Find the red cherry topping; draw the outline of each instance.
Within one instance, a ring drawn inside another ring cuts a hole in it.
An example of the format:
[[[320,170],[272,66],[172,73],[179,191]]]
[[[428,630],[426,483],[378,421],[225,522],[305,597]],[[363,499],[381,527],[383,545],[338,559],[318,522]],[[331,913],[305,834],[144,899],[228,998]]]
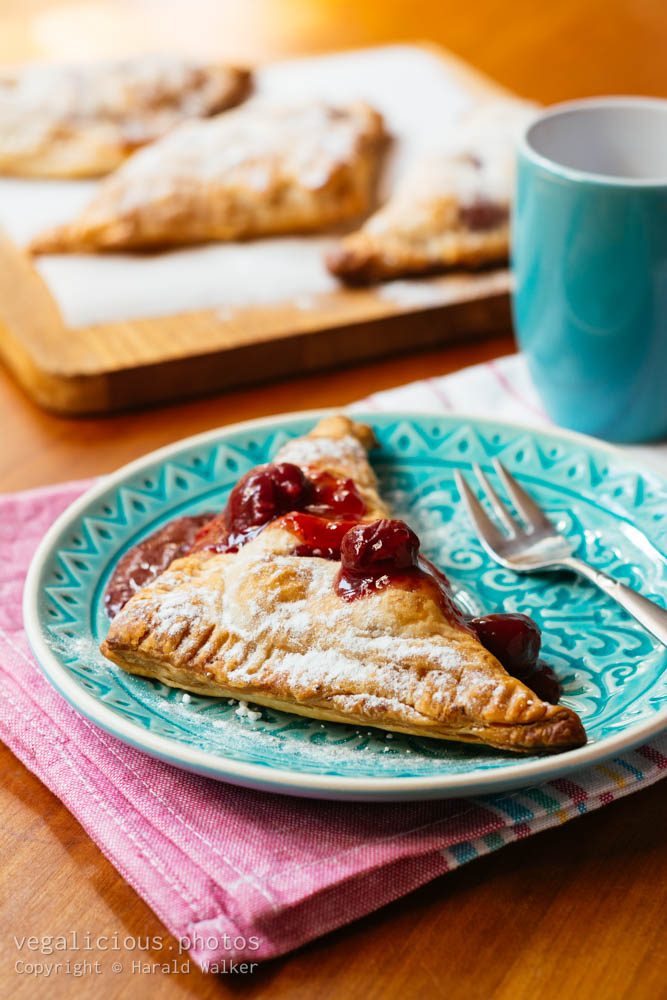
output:
[[[348,574],[377,576],[388,572],[409,570],[416,566],[419,549],[419,538],[402,520],[381,519],[374,522],[355,525],[343,538],[341,546],[341,559],[343,571]]]
[[[499,225],[507,219],[508,213],[507,207],[489,199],[480,198],[468,205],[461,207],[459,211],[459,218],[462,224],[472,231],[481,231],[490,229]]]
[[[469,623],[483,646],[497,658],[508,672],[520,679],[529,671],[533,670],[537,661],[541,644],[541,631],[533,620],[525,615],[517,613],[499,613],[472,619]]]
[[[518,678],[542,700],[554,704],[558,703],[561,693],[561,686],[558,677],[550,666],[543,659],[538,659],[533,670]]]
[[[305,512],[292,512],[282,518],[281,523],[291,530],[302,542],[293,551],[293,555],[310,556],[336,560],[340,559],[340,548],[343,537],[355,526],[356,522],[347,520],[332,520]]]
[[[341,479],[325,471],[314,471],[310,477],[298,466],[290,463],[277,463],[257,467],[242,477],[231,492],[225,510],[196,537],[192,550],[210,549],[220,552],[232,552],[258,534],[265,525],[290,512],[306,511],[309,516],[323,518],[326,522],[346,519],[348,529],[365,513],[365,504],[352,479]],[[337,537],[333,545],[310,545],[305,543],[300,554],[317,554],[315,550],[321,548],[331,553],[325,558],[338,558],[339,546],[344,531],[336,529]]]
[[[288,462],[254,468],[240,480],[231,492],[227,506],[226,514],[231,533],[238,534],[250,528],[264,525],[284,513],[304,506],[308,501],[310,493],[310,484],[300,467]]]
[[[190,516],[185,516],[172,520],[128,550],[115,567],[107,585],[104,596],[105,608],[110,618],[114,617],[137,590],[149,584],[168,567],[173,560],[184,555],[189,551],[195,539],[201,535],[212,521],[213,514],[208,513]]]
[[[540,629],[534,621],[527,616],[517,613],[499,613],[473,619],[468,622],[481,642],[500,662],[507,671],[525,684],[541,699],[557,705],[561,692],[560,683],[553,669],[543,660],[539,658],[541,639]]]
[[[366,511],[366,506],[352,479],[341,479],[326,472],[317,472],[310,479],[312,488],[307,507],[309,512],[323,516],[333,516],[344,517],[352,520],[356,517],[362,517]]]
[[[218,551],[229,551],[225,548],[228,537],[228,530],[224,511],[212,519],[209,523],[203,526],[196,534],[192,545],[189,551],[192,552],[208,549],[214,549]]]
[[[336,590],[344,600],[350,601],[383,589],[393,583],[411,589],[422,585],[422,579],[425,575],[418,566],[419,540],[413,531],[402,521],[387,519],[380,519],[374,522],[358,524],[350,528],[342,540],[340,549],[341,569],[337,578]]]

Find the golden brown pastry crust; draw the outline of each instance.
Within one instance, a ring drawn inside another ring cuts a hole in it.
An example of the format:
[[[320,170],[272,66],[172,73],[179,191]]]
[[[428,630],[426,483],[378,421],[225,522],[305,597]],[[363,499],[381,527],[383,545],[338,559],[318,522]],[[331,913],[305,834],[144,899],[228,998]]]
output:
[[[578,716],[566,707],[547,704],[506,672],[461,621],[447,618],[430,587],[407,589],[393,585],[357,601],[343,602],[334,588],[338,562],[292,555],[296,536],[278,519],[233,555],[198,552],[173,562],[165,574],[133,596],[111,624],[102,653],[125,670],[202,694],[238,698],[316,718],[371,726],[418,735],[485,744],[518,751],[564,749],[582,744],[586,738]],[[372,431],[340,416],[321,423],[309,436],[286,444],[276,459],[354,477],[366,500],[368,521],[387,515],[365,452],[372,443]]]
[[[68,66],[38,66],[0,71],[0,173],[31,177],[76,178],[100,176],[118,167],[135,149],[160,138],[185,119],[213,115],[239,103],[249,92],[251,76],[248,70],[193,58],[165,55],[141,55],[127,59]]]
[[[99,192],[77,220],[36,237],[30,248],[35,253],[47,253],[152,248],[214,240],[231,240],[272,234],[316,231],[368,211],[381,150],[385,140],[381,116],[364,102],[336,108],[317,101],[296,107],[279,107],[258,100],[216,118],[186,123],[152,146],[138,152],[101,185]]]
[[[414,165],[389,201],[356,232],[344,238],[327,257],[327,266],[334,275],[351,284],[362,284],[394,278],[439,272],[454,267],[477,267],[506,262],[509,250],[509,213],[513,187],[516,133],[534,113],[533,106],[517,100],[487,103],[463,124],[455,149],[426,155]]]

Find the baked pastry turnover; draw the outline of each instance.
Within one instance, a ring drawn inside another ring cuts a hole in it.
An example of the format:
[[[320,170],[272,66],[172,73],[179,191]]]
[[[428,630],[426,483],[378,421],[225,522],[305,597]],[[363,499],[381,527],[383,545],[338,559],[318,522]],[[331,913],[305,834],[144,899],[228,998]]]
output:
[[[360,230],[344,238],[327,258],[328,269],[346,283],[361,284],[401,277],[439,272],[454,267],[475,267],[506,262],[509,250],[509,214],[514,182],[515,144],[520,129],[534,114],[534,106],[516,101],[486,103],[462,125],[455,147],[426,155],[416,161],[387,203],[364,223]]]
[[[115,169],[134,150],[157,139],[185,119],[215,114],[241,101],[248,93],[251,75],[247,70],[197,59],[166,55],[143,55],[122,60],[75,65],[45,65],[0,71],[0,173],[32,177],[75,178],[98,176]]]
[[[364,102],[338,108],[317,102],[283,108],[258,100],[215,118],[185,123],[158,142],[138,152],[101,184],[98,194],[77,219],[37,237],[30,248],[36,253],[49,253],[155,248],[213,240],[230,240],[282,233],[316,231],[369,210],[379,156],[385,139],[381,116]]]
[[[371,429],[341,416],[323,420],[308,436],[288,442],[271,464],[252,470],[234,488],[224,512],[199,531],[189,552],[131,597],[112,621],[101,652],[125,670],[204,695],[236,698],[314,718],[522,751],[563,750],[586,742],[580,718],[567,707],[548,703],[503,668],[453,602],[445,577],[418,554],[418,537],[403,522],[391,520],[366,455],[374,441]]]

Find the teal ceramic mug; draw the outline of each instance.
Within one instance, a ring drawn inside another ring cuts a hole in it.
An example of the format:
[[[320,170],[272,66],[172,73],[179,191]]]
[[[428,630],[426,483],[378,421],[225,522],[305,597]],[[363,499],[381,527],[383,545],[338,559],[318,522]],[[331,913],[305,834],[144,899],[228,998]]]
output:
[[[560,425],[615,441],[634,442],[667,436],[667,101],[645,98],[600,98],[567,103],[546,110],[525,129],[519,144],[516,196],[512,224],[514,282],[513,311],[518,340],[548,414]]]

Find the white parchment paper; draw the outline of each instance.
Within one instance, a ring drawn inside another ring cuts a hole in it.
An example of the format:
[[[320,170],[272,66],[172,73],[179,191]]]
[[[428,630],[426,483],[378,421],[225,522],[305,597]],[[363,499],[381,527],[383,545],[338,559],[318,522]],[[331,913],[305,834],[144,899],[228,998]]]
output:
[[[294,301],[302,308],[308,308],[312,296],[334,290],[338,285],[323,266],[322,255],[335,240],[334,236],[267,238],[243,243],[217,244],[147,255],[47,255],[35,260],[68,325],[79,326],[213,308],[229,311],[242,306]],[[256,80],[257,95],[290,101],[321,97],[338,103],[365,98],[382,112],[395,141],[381,180],[381,194],[385,198],[411,159],[426,150],[455,143],[457,118],[477,99],[436,55],[416,46],[389,46],[277,63],[259,69]],[[40,181],[0,178],[0,226],[21,246],[42,229],[72,217],[93,194],[97,182]]]

